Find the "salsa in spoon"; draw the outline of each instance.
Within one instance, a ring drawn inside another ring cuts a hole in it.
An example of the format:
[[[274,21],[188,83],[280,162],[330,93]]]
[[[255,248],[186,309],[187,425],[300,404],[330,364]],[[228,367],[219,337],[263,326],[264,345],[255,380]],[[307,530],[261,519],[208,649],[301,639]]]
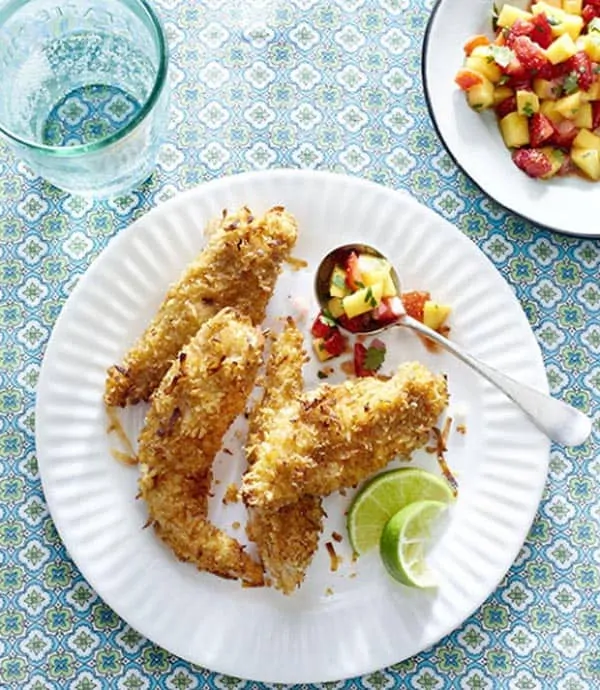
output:
[[[389,286],[389,293],[395,292],[398,297],[391,297],[385,301],[386,307],[384,312],[378,314],[376,310],[381,298],[362,283],[357,286],[354,294],[360,293],[359,305],[366,300],[374,308],[364,313],[361,319],[352,318],[352,328],[348,329],[348,319],[336,319],[339,327],[354,333],[376,333],[394,327],[407,328],[429,339],[458,358],[498,388],[525,413],[537,428],[553,441],[565,446],[574,446],[583,443],[591,433],[591,419],[575,408],[510,377],[476,358],[460,346],[406,313],[399,298],[401,285],[398,274],[387,258],[377,250],[369,245],[357,243],[338,247],[325,256],[318,267],[315,280],[316,295],[321,309],[331,314],[332,286],[335,293],[336,269],[344,259],[353,254],[359,259],[363,257],[373,257],[365,261],[377,270],[377,261],[386,263],[390,268],[389,273],[393,286]]]

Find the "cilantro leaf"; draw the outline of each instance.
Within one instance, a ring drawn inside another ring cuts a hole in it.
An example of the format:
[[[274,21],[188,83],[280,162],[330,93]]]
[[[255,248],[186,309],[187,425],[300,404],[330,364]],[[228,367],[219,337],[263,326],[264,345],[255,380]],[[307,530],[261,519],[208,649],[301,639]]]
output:
[[[492,9],[492,27],[494,32],[497,30],[498,26],[499,10],[496,4],[497,3],[494,3]]]
[[[596,17],[594,17],[589,23],[587,27],[588,33],[595,32],[600,32],[600,18]]]
[[[327,309],[323,309],[319,317],[322,322],[331,327],[335,327],[338,323],[331,313]]]
[[[387,349],[385,345],[377,340],[377,344],[373,344],[367,348],[364,365],[364,369],[371,371],[378,371],[381,367],[385,359]]]
[[[563,90],[565,94],[569,95],[576,92],[578,89],[578,74],[574,71],[570,71],[566,76],[563,83]]]
[[[502,67],[506,67],[514,60],[516,56],[513,50],[512,50],[506,46],[502,46],[492,45],[490,49],[491,54],[498,65]]]
[[[343,290],[346,288],[346,282],[344,276],[342,276],[342,275],[337,273],[332,276],[332,284],[336,287]]]

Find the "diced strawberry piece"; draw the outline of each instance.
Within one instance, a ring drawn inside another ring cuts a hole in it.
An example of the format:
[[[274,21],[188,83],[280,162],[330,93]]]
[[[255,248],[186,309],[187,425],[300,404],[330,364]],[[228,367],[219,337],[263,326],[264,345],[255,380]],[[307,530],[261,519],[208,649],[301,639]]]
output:
[[[372,373],[365,369],[365,364],[367,353],[367,349],[364,344],[359,343],[355,343],[354,348],[354,369],[356,376],[361,377],[370,375]]]
[[[560,176],[565,176],[569,175],[575,171],[575,167],[569,155],[565,153],[563,162],[560,168],[556,174]]]
[[[501,119],[510,113],[517,110],[516,96],[510,96],[509,98],[505,99],[498,104],[495,109],[497,116]]]
[[[580,51],[573,56],[568,60],[570,71],[575,72],[580,89],[587,91],[591,86],[594,80],[591,58],[585,52]]]
[[[501,71],[514,82],[515,81],[524,81],[528,79],[528,75],[527,71],[524,66],[516,56],[508,65],[501,67]]]
[[[583,9],[581,15],[584,21],[584,25],[586,26],[595,18],[600,16],[600,6],[593,4],[588,3]]]
[[[350,332],[355,333],[363,331],[368,324],[368,319],[371,319],[369,314],[357,316],[350,318],[343,313],[337,320],[340,325],[345,329]]]
[[[551,172],[552,168],[552,164],[547,155],[542,151],[538,149],[520,149],[513,152],[512,157],[514,163],[529,176],[533,178],[539,178]]]
[[[592,107],[592,129],[596,129],[596,128],[600,127],[600,101],[594,101],[591,103]]]
[[[331,334],[324,340],[323,346],[327,353],[333,357],[337,356],[343,353],[346,347],[346,339],[336,327]]]
[[[311,329],[311,333],[313,337],[318,338],[326,338],[330,336],[332,332],[334,327],[329,324],[322,313],[321,311],[313,323]]]
[[[541,13],[534,16],[530,23],[533,25],[533,30],[529,35],[532,41],[538,44],[541,48],[546,49],[553,42],[554,38],[552,32],[551,26],[545,14]]]
[[[480,84],[483,83],[483,79],[481,75],[474,71],[469,69],[460,69],[455,76],[455,83],[463,90],[467,91],[471,88]]]
[[[390,323],[396,320],[397,317],[392,310],[390,306],[389,301],[386,299],[381,301],[379,305],[373,310],[372,314],[374,319],[379,322],[383,324]]]
[[[535,43],[527,36],[519,36],[514,39],[511,47],[519,61],[531,76],[537,76],[543,70],[547,70],[550,63],[543,50],[539,45]]]
[[[554,135],[554,127],[551,121],[543,113],[535,113],[530,119],[529,123],[530,141],[532,147],[535,148],[539,147],[548,141]]]
[[[407,315],[412,317],[419,321],[423,321],[424,305],[426,301],[430,300],[430,293],[423,291],[412,291],[401,294],[401,298]]]
[[[359,286],[361,276],[358,264],[358,256],[355,252],[351,252],[348,256],[346,262],[346,283],[350,290],[355,291],[359,289],[360,285]]]
[[[398,297],[394,297],[390,298],[384,298],[378,306],[374,309],[372,313],[374,320],[381,322],[382,325],[396,321],[405,312],[401,299]]]
[[[561,79],[565,77],[571,70],[568,60],[567,61],[553,65],[551,69],[551,79]]]
[[[549,142],[561,148],[569,149],[578,133],[579,129],[571,120],[564,120],[558,123],[553,123],[554,132]]]
[[[385,358],[387,348],[384,342],[379,339],[375,338],[368,347],[361,343],[354,344],[354,368],[356,376],[361,377],[375,375],[380,368]]]
[[[510,28],[506,36],[506,46],[512,47],[515,39],[520,36],[529,36],[533,32],[534,28],[533,24],[529,21],[517,19]]]

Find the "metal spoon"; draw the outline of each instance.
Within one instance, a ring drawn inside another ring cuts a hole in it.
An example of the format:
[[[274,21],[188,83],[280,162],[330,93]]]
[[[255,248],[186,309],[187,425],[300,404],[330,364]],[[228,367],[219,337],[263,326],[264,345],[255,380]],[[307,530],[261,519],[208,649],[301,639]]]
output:
[[[574,446],[583,443],[591,433],[592,423],[590,418],[575,408],[514,379],[475,358],[461,347],[412,317],[402,313],[397,320],[382,326],[376,324],[371,328],[360,332],[376,333],[397,326],[410,329],[430,339],[461,360],[498,388],[524,412],[538,429],[553,441],[565,446]],[[352,244],[338,247],[327,255],[321,262],[316,273],[315,286],[317,298],[321,308],[326,309],[330,296],[330,278],[334,266],[352,250],[359,254],[368,254],[387,260],[385,256],[371,246],[362,244]],[[400,295],[400,281],[397,273],[392,265],[392,278]]]

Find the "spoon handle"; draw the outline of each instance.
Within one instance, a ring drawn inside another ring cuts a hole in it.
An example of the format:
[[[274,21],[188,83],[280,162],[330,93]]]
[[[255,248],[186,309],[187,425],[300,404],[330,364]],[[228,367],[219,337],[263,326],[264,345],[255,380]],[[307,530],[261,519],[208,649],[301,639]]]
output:
[[[453,354],[493,384],[518,406],[541,431],[553,441],[566,446],[574,446],[583,443],[591,432],[591,420],[579,410],[563,402],[543,393],[504,374],[474,357],[462,348],[412,317],[404,316],[396,323],[399,326],[408,328],[434,341],[443,348]]]

